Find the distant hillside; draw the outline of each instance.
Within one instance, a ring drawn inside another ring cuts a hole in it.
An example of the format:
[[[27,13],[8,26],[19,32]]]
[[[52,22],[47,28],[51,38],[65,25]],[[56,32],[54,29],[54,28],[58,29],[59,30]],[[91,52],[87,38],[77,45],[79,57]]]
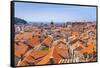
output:
[[[23,20],[25,19],[16,18],[15,16],[15,24],[28,24],[27,21]]]

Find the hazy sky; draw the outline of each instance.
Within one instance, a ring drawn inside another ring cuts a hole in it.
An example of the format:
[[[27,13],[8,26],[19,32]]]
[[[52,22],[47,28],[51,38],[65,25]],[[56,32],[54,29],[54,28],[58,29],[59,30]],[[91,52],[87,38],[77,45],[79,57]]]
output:
[[[50,22],[52,20],[55,22],[59,22],[74,21],[79,21],[83,20],[90,21],[96,21],[96,7],[92,7],[80,6],[64,5],[47,4],[33,3],[19,2],[15,2],[15,17],[21,18],[24,19],[29,22],[35,21],[36,22]]]

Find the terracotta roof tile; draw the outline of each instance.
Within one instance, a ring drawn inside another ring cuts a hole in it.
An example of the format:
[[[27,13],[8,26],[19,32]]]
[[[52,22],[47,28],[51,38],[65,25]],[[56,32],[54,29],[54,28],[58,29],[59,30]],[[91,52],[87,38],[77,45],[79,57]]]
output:
[[[31,46],[33,47],[36,46],[40,44],[40,38],[36,36],[37,37],[29,38],[26,43]]]
[[[43,40],[45,41],[41,42],[49,46],[51,45],[53,38],[50,36],[49,36],[45,39]]]
[[[18,45],[15,44],[15,56],[20,57],[22,56],[20,55],[24,55],[25,51],[26,52],[28,48],[29,47],[22,43],[18,43],[20,44]]]
[[[25,40],[31,37],[32,37],[33,33],[32,35],[32,32],[23,32],[25,33],[16,34],[15,39],[16,40],[20,40],[25,39]]]
[[[40,61],[41,61],[43,57],[47,55],[48,51],[44,51],[40,50],[40,51],[31,50],[24,55],[25,56],[23,60],[19,63],[19,65],[23,65],[23,63],[27,62],[29,62],[31,65],[31,63],[36,64]],[[29,63],[25,63],[27,64]],[[28,60],[29,60],[30,61],[28,61]]]

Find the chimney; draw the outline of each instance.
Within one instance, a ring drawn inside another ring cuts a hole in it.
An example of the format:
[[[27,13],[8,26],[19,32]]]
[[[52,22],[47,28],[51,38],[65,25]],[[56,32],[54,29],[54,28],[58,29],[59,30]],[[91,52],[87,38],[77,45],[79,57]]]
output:
[[[54,64],[54,58],[52,57],[50,57],[49,62],[50,64]]]

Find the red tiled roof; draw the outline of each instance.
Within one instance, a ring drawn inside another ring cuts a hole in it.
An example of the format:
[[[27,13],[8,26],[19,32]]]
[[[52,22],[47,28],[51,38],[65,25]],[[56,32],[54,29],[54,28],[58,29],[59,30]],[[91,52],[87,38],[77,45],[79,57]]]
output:
[[[16,40],[28,39],[28,38],[32,37],[33,33],[32,35],[32,32],[22,32],[24,33],[16,34],[15,39]]]
[[[66,59],[67,55],[66,57],[67,53],[67,47],[64,45],[63,44],[59,44],[62,48],[58,48],[58,43],[59,42],[54,42],[52,45],[52,46],[49,51],[48,55],[47,55],[44,57],[42,59],[38,64],[37,62],[37,65],[46,64],[48,64],[50,60],[51,57],[53,59],[55,64],[58,64],[61,58],[65,57]],[[65,47],[65,48],[64,49],[64,47]],[[63,49],[63,50],[62,51],[62,49]]]
[[[62,42],[61,42],[58,44],[57,45],[55,49],[57,53],[63,57],[67,57],[68,47]]]
[[[86,53],[84,52],[89,53],[93,53],[95,51],[96,53],[96,45],[92,44],[94,43],[88,42],[87,45],[87,47],[80,51],[83,53]]]
[[[49,36],[45,39],[44,40],[42,43],[44,43],[49,46],[51,45],[52,41],[53,40],[51,36]]]
[[[40,38],[36,36],[37,37],[30,38],[27,40],[27,44],[33,47],[39,45],[40,43]]]
[[[26,52],[28,48],[29,47],[22,43],[19,43],[19,45],[15,44],[15,56],[20,57],[22,56],[20,55],[24,55],[25,51]]]
[[[44,51],[40,50],[40,51],[31,50],[29,51],[24,55],[26,57],[17,65],[23,66],[25,63],[25,65],[29,65],[32,64],[30,63],[36,64],[43,59],[41,58],[45,56],[46,56],[48,52],[49,51]],[[26,63],[27,61],[28,63]],[[28,64],[29,62],[30,64]]]

